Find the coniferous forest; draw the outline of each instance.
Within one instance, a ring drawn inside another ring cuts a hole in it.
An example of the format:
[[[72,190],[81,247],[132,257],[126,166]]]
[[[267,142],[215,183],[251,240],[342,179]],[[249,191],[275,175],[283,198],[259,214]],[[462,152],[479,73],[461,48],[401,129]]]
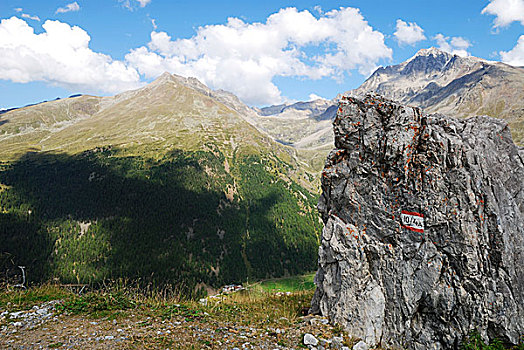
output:
[[[7,274],[19,265],[25,266],[29,283],[50,281],[97,284],[109,279],[127,279],[155,285],[172,284],[186,295],[197,296],[203,294],[204,284],[215,288],[227,283],[240,283],[248,280],[296,274],[315,270],[319,234],[321,227],[315,207],[316,197],[283,174],[288,171],[289,165],[270,155],[250,155],[236,156],[228,163],[221,151],[170,151],[154,159],[108,146],[74,155],[58,153],[29,153],[15,162],[2,164],[0,170],[0,270]]]

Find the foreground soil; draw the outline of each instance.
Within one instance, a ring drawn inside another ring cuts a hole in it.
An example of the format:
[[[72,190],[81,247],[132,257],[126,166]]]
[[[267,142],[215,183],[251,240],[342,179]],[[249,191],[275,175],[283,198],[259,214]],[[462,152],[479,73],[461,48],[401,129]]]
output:
[[[288,349],[307,348],[303,343],[305,333],[313,334],[325,349],[336,348],[331,339],[341,339],[343,344],[337,343],[336,349],[355,343],[339,329],[328,324],[327,320],[316,316],[300,316],[306,312],[312,292],[256,294],[245,292],[211,298],[201,303],[193,302],[179,303],[161,302],[148,300],[134,301],[110,294],[100,297],[80,297],[68,295],[54,301],[39,302],[39,298],[30,298],[22,294],[17,305],[16,295],[4,296],[4,308],[0,307],[0,349],[236,349]],[[13,301],[5,302],[7,297]]]

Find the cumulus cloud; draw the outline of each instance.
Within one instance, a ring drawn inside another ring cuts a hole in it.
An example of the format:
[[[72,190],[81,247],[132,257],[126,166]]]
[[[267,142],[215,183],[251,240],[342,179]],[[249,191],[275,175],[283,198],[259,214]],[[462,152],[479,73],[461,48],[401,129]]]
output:
[[[433,38],[437,43],[440,49],[449,53],[463,57],[471,56],[467,50],[472,44],[468,40],[461,37],[447,37],[439,33]]]
[[[196,35],[188,39],[174,39],[164,32],[152,31],[149,45],[132,50],[126,57],[127,62],[148,78],[153,78],[166,71],[186,76],[194,76],[213,88],[221,88],[235,93],[246,103],[258,105],[280,103],[283,99],[280,91],[273,81],[276,76],[316,79],[327,77],[338,78],[344,73],[356,69],[363,74],[368,74],[376,68],[379,60],[391,58],[392,50],[385,45],[383,34],[373,29],[362,16],[358,9],[350,8],[342,8],[323,13],[317,18],[308,11],[299,11],[295,8],[285,8],[267,18],[266,23],[247,23],[238,18],[229,18],[225,25],[210,25],[198,28]]]
[[[524,35],[521,35],[517,43],[513,49],[507,52],[501,51],[500,54],[502,61],[508,64],[515,66],[524,66]]]
[[[90,36],[82,29],[76,26],[72,27],[63,22],[47,20],[42,26],[45,32],[36,35],[33,28],[20,18],[14,16],[0,21],[0,79],[23,83],[35,81],[41,81],[73,90],[114,93],[140,86],[140,77],[136,70],[127,66],[124,62],[112,60],[110,56],[95,52],[89,48]]]
[[[496,16],[494,23],[495,28],[501,27],[505,27],[513,22],[519,22],[524,26],[524,0],[491,0],[489,4],[482,10],[481,14],[490,14]]]
[[[65,7],[58,8],[55,13],[57,14],[59,13],[63,13],[79,11],[80,9],[80,8],[79,4],[75,1],[75,2],[67,4]]]
[[[397,19],[396,26],[396,30],[394,33],[394,35],[397,39],[400,45],[413,45],[418,42],[426,39],[425,35],[423,34],[424,30],[419,26],[413,22],[408,23],[400,19]]]
[[[309,96],[309,101],[322,100],[327,100],[327,99],[316,94],[312,93]]]

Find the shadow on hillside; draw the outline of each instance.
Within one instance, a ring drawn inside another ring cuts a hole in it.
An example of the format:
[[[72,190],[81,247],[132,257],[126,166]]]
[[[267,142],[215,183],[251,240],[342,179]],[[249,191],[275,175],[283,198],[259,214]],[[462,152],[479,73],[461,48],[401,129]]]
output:
[[[0,120],[0,126],[1,126],[9,122],[9,119],[3,119],[5,120]]]
[[[41,276],[50,272],[47,270],[48,265],[44,263],[51,252],[52,244],[48,240],[46,236],[39,234],[39,225],[32,220],[26,210],[25,215],[6,213],[0,213],[0,284],[18,284],[22,283],[20,266],[30,267],[32,275]]]
[[[279,199],[278,194],[270,193],[256,200],[252,199],[229,203],[221,189],[226,185],[205,172],[211,168],[219,172],[219,164],[210,158],[178,151],[172,153],[161,163],[142,158],[117,156],[112,150],[100,150],[76,156],[48,153],[30,153],[0,172],[0,183],[9,186],[7,190],[0,191],[0,205],[8,212],[0,215],[0,246],[15,259],[16,264],[26,265],[29,279],[39,281],[55,278],[64,283],[97,283],[109,278],[139,279],[143,283],[174,283],[190,291],[200,282],[214,285],[245,280],[249,272],[254,277],[267,277],[270,270],[276,275],[283,275],[282,256],[286,254],[283,238],[266,214]],[[253,225],[264,234],[246,240],[245,235]]]

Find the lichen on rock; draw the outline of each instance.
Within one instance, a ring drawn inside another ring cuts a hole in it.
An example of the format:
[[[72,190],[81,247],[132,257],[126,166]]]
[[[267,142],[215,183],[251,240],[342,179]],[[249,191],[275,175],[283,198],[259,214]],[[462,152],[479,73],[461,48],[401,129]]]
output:
[[[347,97],[341,99],[334,124],[335,148],[328,156],[322,176],[322,193],[318,207],[325,225],[319,250],[319,267],[316,278],[317,288],[311,310],[329,317],[331,322],[340,324],[352,335],[362,339],[368,344],[417,349],[446,349],[459,347],[462,339],[474,329],[486,339],[496,338],[514,345],[524,333],[524,161],[512,139],[506,123],[500,120],[481,116],[460,120],[438,115],[423,115],[418,108],[403,106],[375,95],[368,95],[363,100]]]

